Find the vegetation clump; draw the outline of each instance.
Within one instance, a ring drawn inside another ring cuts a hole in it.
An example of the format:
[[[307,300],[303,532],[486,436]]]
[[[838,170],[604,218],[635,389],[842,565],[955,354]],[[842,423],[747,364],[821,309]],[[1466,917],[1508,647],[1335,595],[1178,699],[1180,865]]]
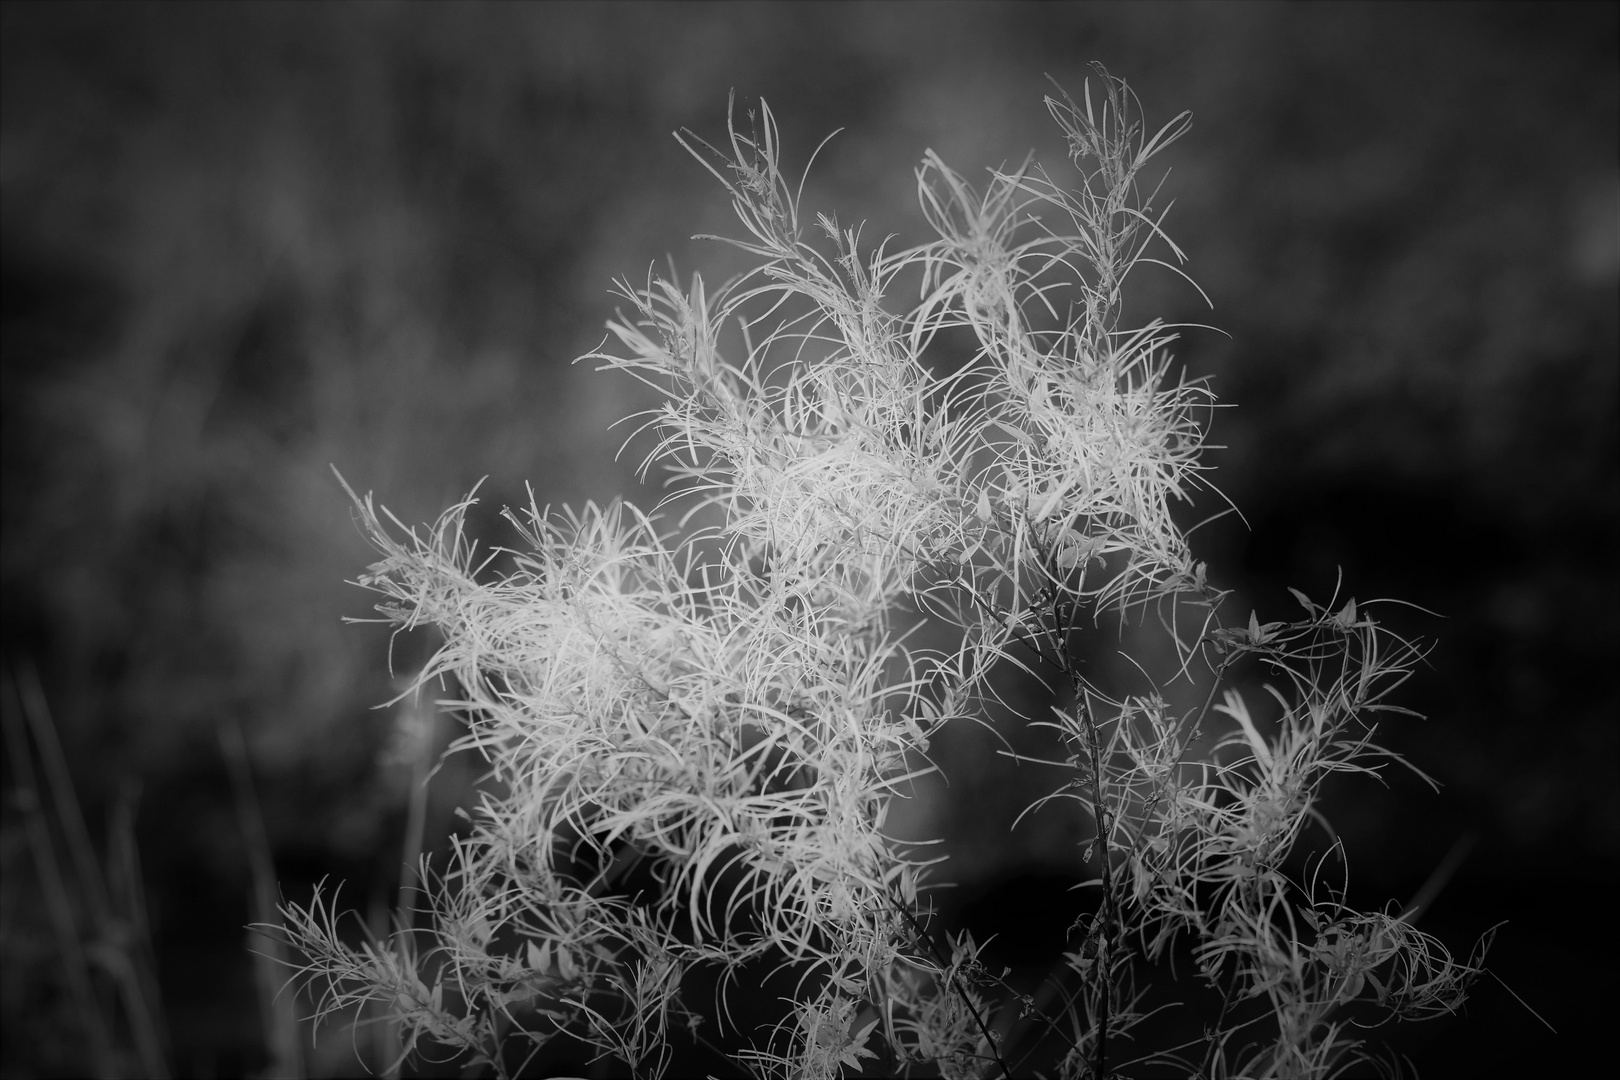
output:
[[[645,1077],[664,1076],[679,1045],[706,1046],[759,1076],[832,1077],[845,1073],[1106,1077],[1160,1067],[1208,1077],[1326,1077],[1374,1057],[1364,1026],[1455,1011],[1478,971],[1413,925],[1414,912],[1349,907],[1343,850],[1305,848],[1327,778],[1399,761],[1375,740],[1421,650],[1378,625],[1375,602],[1299,600],[1292,622],[1231,611],[1171,511],[1202,484],[1210,389],[1173,365],[1167,324],[1123,325],[1122,294],[1134,269],[1181,261],[1142,170],[1190,127],[1185,112],[1149,136],[1129,88],[1100,68],[1080,99],[1047,97],[1077,173],[1061,179],[1028,161],[977,190],[930,151],[916,175],[932,242],[893,252],[823,214],[804,217],[765,104],[718,149],[685,132],[681,140],[729,190],[753,269],[717,288],[662,275],[619,286],[625,304],[595,362],[639,376],[663,396],[648,461],[672,476],[667,518],[622,505],[505,511],[521,540],[495,575],[463,531],[470,497],[423,534],[383,520],[369,495],[354,502],[382,557],[361,580],[396,627],[436,626],[444,641],[415,684],[450,686],[471,727],[456,749],[484,755],[492,781],[446,866],[421,865],[426,923],[356,947],[339,937],[335,898],[283,906],[283,935],[304,954],[322,1015],[371,1001],[400,1026],[403,1053],[442,1051],[510,1075],[558,1039]],[[1091,897],[1041,990],[1027,995],[986,967],[973,936],[937,929],[928,902],[950,865],[886,829],[890,811],[930,766],[929,743],[948,723],[1000,724],[990,674],[1009,665],[1045,679],[1059,703],[1026,721],[1050,738],[1033,807],[1067,803],[1091,832],[1074,857]],[[1104,621],[1163,636],[1168,672],[1144,650],[1130,680],[1087,674],[1077,634]],[[1169,982],[1170,999],[1213,1003],[1202,1034],[1149,1046],[1143,1037]],[[775,1022],[750,1031],[734,1010],[744,978],[775,971],[791,996]],[[966,363],[942,364],[945,342],[971,342]]]

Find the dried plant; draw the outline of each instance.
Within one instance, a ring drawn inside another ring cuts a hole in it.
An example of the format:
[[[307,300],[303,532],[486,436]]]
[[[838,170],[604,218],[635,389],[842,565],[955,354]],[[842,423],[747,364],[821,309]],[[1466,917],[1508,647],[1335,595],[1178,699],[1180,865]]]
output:
[[[430,923],[356,948],[338,935],[336,897],[283,906],[284,934],[304,954],[321,1013],[376,1002],[399,1024],[405,1053],[438,1047],[508,1075],[564,1034],[638,1076],[663,1076],[677,1042],[699,1040],[761,1076],[830,1077],[849,1071],[963,1077],[1029,1072],[1100,1078],[1157,1065],[1208,1077],[1328,1077],[1374,1057],[1359,1032],[1371,1022],[1455,1011],[1483,955],[1461,963],[1402,914],[1351,910],[1338,845],[1301,862],[1325,780],[1400,761],[1374,741],[1421,649],[1379,626],[1368,603],[1308,600],[1292,623],[1229,613],[1170,510],[1199,486],[1211,391],[1173,366],[1168,325],[1121,326],[1123,288],[1135,268],[1181,262],[1142,170],[1190,127],[1186,112],[1149,136],[1127,85],[1100,69],[1080,100],[1047,98],[1079,175],[1059,178],[1032,164],[993,173],[982,195],[930,151],[916,175],[923,212],[938,239],[893,253],[823,214],[807,221],[780,165],[777,126],[764,103],[721,149],[679,136],[730,192],[754,269],[716,289],[663,276],[619,285],[625,303],[596,362],[637,375],[663,395],[646,464],[669,471],[679,514],[653,518],[627,505],[506,512],[522,541],[496,577],[463,532],[470,497],[421,536],[354,496],[365,529],[384,557],[361,580],[396,627],[437,626],[444,642],[416,683],[454,687],[471,727],[457,749],[484,755],[492,782],[447,867],[421,867]],[[984,966],[973,938],[934,929],[927,897],[949,866],[885,832],[888,810],[929,765],[929,741],[945,724],[992,723],[990,672],[1010,664],[1057,683],[1062,705],[1032,722],[1052,737],[1055,783],[1034,803],[1071,802],[1093,829],[1074,863],[1098,897],[1038,995],[1023,996]],[[1104,618],[1165,636],[1188,707],[1176,707],[1147,674],[1132,693],[1083,672],[1076,632]],[[1219,1003],[1203,1037],[1171,1046],[1141,1046],[1132,1031],[1151,1011],[1145,974]],[[744,1031],[730,1011],[740,976],[763,965],[790,975],[795,994],[773,1031]],[[936,339],[972,337],[970,362],[940,364]],[[717,1008],[707,1018],[689,987],[706,971],[718,980]],[[948,648],[907,644],[922,622],[953,627]],[[1194,957],[1193,971],[1174,972],[1176,949]]]

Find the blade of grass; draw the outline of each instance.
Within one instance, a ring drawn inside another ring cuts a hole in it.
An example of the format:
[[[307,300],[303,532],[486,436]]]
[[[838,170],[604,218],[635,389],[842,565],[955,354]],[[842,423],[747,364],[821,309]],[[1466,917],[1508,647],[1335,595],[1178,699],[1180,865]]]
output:
[[[75,1007],[73,1011],[83,1028],[93,1069],[99,1077],[113,1077],[120,1074],[107,1019],[94,991],[85,945],[75,917],[74,895],[83,897],[83,890],[70,887],[58,862],[49,816],[40,796],[24,723],[33,732],[37,746],[41,730],[49,728],[49,716],[40,717],[37,710],[45,703],[36,677],[25,692],[19,674],[33,671],[25,662],[15,671],[10,663],[5,664],[5,680],[18,711],[2,710],[5,744],[15,787],[15,801],[26,817],[29,842],[61,959],[61,971]],[[52,790],[52,802],[60,808],[63,799],[60,792]]]
[[[160,985],[155,977],[156,965],[145,901],[144,879],[135,834],[135,823],[140,787],[138,781],[125,778],[109,820],[108,853],[109,898],[118,914],[118,925],[112,929],[126,931],[117,942],[117,976],[132,1034],[145,1076],[171,1076]]]
[[[218,737],[235,798],[238,820],[249,862],[255,923],[282,928],[282,919],[277,902],[273,861],[253,778],[246,743],[234,718],[219,723]],[[295,966],[284,940],[285,929],[281,935],[265,934],[260,939],[269,952],[252,949],[255,981],[266,1048],[270,1054],[269,1074],[279,1077],[304,1077],[305,1073],[295,995],[283,995],[281,970]]]

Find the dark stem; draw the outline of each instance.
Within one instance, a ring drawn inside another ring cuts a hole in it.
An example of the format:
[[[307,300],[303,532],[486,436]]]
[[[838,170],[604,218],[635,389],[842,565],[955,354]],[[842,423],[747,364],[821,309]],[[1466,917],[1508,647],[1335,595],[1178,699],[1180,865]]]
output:
[[[967,1008],[984,1038],[1003,1078],[1010,1078],[1010,1071],[1000,1052],[990,1029],[957,978],[949,960],[935,942],[932,936],[915,917],[907,905],[891,895],[890,901],[906,920],[917,938],[947,972],[952,991],[957,994]]]
[[[1093,1071],[1100,1080],[1106,1080],[1107,1039],[1111,1023],[1112,981],[1111,950],[1118,939],[1116,906],[1111,855],[1112,820],[1104,800],[1103,759],[1096,723],[1087,706],[1083,682],[1071,667],[1070,675],[1077,697],[1075,708],[1077,717],[1086,733],[1091,767],[1091,794],[1100,852],[1103,893],[1098,918],[1099,951],[1096,959],[1101,975],[1097,1046]]]

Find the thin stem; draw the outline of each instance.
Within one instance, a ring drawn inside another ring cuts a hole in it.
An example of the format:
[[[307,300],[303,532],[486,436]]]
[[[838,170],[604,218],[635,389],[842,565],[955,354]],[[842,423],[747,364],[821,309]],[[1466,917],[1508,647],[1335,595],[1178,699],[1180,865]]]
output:
[[[25,719],[19,723],[10,709],[0,710],[17,803],[25,812],[28,836],[61,957],[63,974],[75,1001],[96,1071],[101,1076],[117,1076],[119,1069],[106,1016],[93,986],[85,943],[75,917],[74,894],[58,860],[47,811],[40,795],[34,768],[34,750],[29,747],[23,724],[31,728],[42,757],[48,758],[46,740],[51,739],[49,714],[41,715],[44,705],[43,696],[31,666],[24,660],[21,671],[32,677],[26,693],[10,663],[5,665],[5,679]],[[65,798],[53,781],[57,774],[47,768],[46,782],[60,808]],[[82,898],[89,887],[85,884],[77,892]]]
[[[1116,925],[1118,917],[1111,854],[1112,818],[1105,801],[1102,749],[1094,718],[1087,703],[1085,685],[1071,665],[1069,669],[1071,682],[1077,696],[1075,710],[1087,737],[1091,777],[1092,811],[1098,834],[1102,879],[1102,899],[1098,919],[1099,950],[1096,962],[1101,973],[1097,1046],[1093,1070],[1099,1080],[1106,1078],[1107,1043],[1112,1017],[1112,950],[1121,939]]]
[[[907,906],[891,894],[889,898],[891,903],[907,921],[916,936],[925,946],[947,973],[950,986],[968,1010],[985,1041],[1003,1077],[1010,1077],[1010,1070],[1001,1055],[990,1028],[958,980],[949,958],[944,955],[927,930],[915,917]]]

